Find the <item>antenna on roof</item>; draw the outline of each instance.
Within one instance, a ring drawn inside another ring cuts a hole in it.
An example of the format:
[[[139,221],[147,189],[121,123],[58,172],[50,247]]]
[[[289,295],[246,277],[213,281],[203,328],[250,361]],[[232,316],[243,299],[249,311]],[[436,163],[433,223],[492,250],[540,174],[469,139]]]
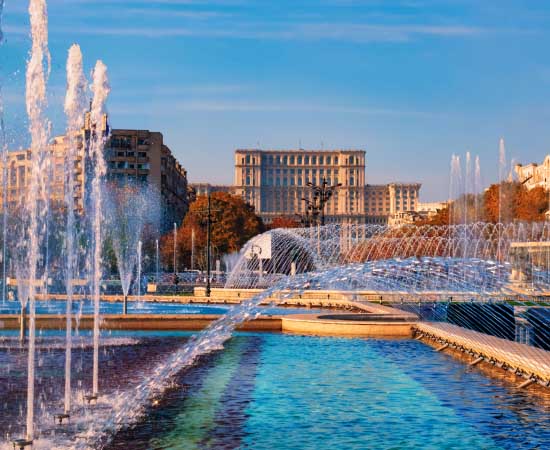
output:
[[[257,148],[260,149],[261,149],[260,145],[260,141],[257,141]]]
[[[301,138],[299,140],[299,150],[303,149],[302,148],[302,145]]]
[[[324,150],[324,141],[321,141],[321,149]]]

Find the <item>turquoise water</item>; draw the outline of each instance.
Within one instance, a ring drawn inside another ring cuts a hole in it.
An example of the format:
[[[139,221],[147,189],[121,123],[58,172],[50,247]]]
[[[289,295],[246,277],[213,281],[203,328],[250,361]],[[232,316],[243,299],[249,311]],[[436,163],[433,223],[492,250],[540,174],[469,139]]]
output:
[[[110,448],[155,449],[340,449],[517,449],[550,448],[550,398],[535,396],[496,379],[491,379],[447,355],[441,354],[419,342],[406,340],[375,340],[310,337],[278,334],[241,334],[229,341],[224,351],[204,357],[194,366],[182,372],[178,378],[180,388],[169,391],[158,405],[149,409],[143,422],[118,434]]]

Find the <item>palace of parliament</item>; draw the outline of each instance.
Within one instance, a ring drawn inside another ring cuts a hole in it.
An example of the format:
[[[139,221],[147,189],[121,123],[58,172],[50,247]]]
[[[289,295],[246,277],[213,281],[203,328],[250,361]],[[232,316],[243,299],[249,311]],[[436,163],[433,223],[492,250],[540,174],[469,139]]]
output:
[[[228,191],[240,196],[253,207],[266,223],[279,216],[292,216],[305,213],[307,206],[303,199],[312,200],[313,190],[308,183],[319,186],[325,181],[328,186],[339,185],[325,207],[326,223],[365,223],[380,224],[397,223],[422,208],[419,202],[420,183],[402,182],[395,182],[379,185],[367,184],[365,176],[365,150],[328,150],[277,150],[237,149],[234,154],[234,186],[219,186],[202,183],[192,185],[199,195],[221,190]]]

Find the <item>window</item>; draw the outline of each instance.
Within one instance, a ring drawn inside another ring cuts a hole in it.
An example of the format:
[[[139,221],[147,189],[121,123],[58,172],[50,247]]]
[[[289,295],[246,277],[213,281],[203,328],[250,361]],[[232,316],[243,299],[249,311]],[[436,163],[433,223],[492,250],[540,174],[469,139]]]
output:
[[[295,164],[295,158],[292,154],[292,156],[290,156],[290,164],[293,165]]]
[[[250,164],[250,155],[246,155],[246,164]]]
[[[323,156],[320,156],[319,159],[319,164],[322,165],[324,164],[323,160],[324,162]]]
[[[305,156],[304,158],[304,162],[307,166],[309,163],[309,156]]]
[[[288,157],[285,155],[283,158],[283,165],[287,165],[288,163]]]
[[[19,167],[19,181],[20,185],[24,185],[25,183],[25,167]]]
[[[316,157],[317,156],[313,156],[312,155],[311,160],[312,165],[315,165],[317,160]]]
[[[338,165],[338,157],[334,157],[334,164],[337,165]]]
[[[250,185],[250,176],[247,176],[246,179],[246,185]]]
[[[302,163],[302,156],[298,156],[297,159],[297,164],[301,165]]]
[[[141,158],[145,158],[147,157],[147,153],[145,152],[138,152],[138,157]]]

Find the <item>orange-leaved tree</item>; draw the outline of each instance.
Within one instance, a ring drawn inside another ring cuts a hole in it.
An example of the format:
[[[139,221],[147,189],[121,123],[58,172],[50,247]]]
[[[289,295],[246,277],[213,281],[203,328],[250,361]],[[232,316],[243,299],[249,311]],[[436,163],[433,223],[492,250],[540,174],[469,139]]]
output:
[[[225,254],[239,251],[250,238],[264,231],[264,226],[260,217],[255,214],[254,208],[246,203],[241,197],[222,192],[215,192],[210,195],[212,220],[211,229],[211,242],[212,262],[220,258]],[[191,267],[192,244],[194,240],[194,255],[193,268],[202,270],[206,269],[207,212],[208,196],[199,196],[191,205],[188,213],[176,233],[176,254],[178,271]],[[173,270],[174,234],[170,231],[161,240],[161,254],[162,262],[164,270]]]
[[[301,222],[289,216],[276,216],[269,225],[268,229],[287,228],[297,228],[301,227]]]

